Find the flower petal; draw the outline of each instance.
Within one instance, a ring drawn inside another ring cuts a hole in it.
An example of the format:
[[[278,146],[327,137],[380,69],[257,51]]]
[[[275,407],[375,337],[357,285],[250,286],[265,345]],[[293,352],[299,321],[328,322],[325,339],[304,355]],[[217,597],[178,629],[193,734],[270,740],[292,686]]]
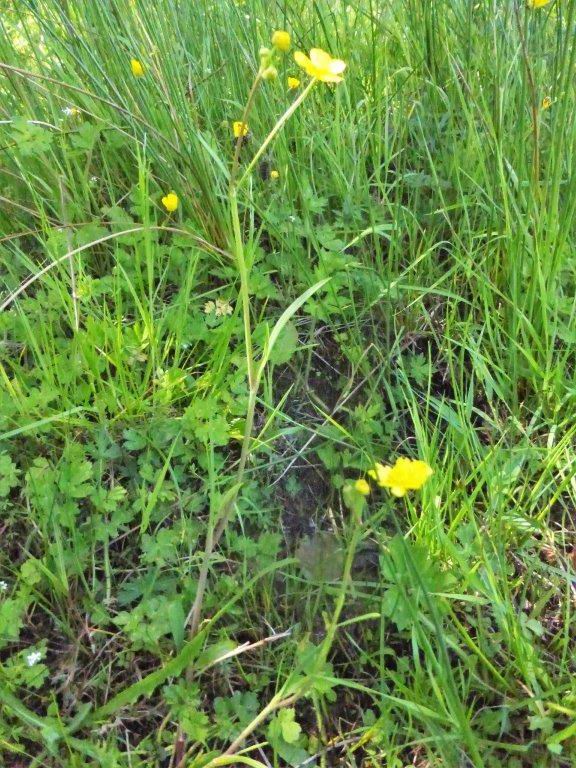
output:
[[[329,70],[331,74],[337,75],[342,73],[346,68],[347,64],[343,60],[337,59],[331,59],[329,66]]]
[[[380,487],[386,487],[388,484],[388,479],[392,468],[388,466],[383,465],[380,463],[376,463],[373,469],[368,471],[369,476],[376,480],[376,481]]]
[[[294,59],[297,64],[308,73],[310,74],[313,67],[312,63],[309,57],[299,50],[294,53]]]
[[[317,68],[323,70],[329,70],[330,65],[332,60],[330,54],[321,49],[317,48],[313,48],[310,52],[310,59],[313,65]]]
[[[318,79],[323,82],[330,83],[338,83],[343,81],[343,77],[339,75],[329,74],[324,73],[317,75]]]

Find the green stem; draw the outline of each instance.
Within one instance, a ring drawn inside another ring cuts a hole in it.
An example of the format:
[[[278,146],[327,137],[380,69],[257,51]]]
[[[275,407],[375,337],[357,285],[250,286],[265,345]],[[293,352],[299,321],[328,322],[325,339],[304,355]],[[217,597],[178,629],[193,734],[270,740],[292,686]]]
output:
[[[229,194],[232,195],[234,191],[236,178],[238,173],[241,148],[244,140],[244,136],[241,131],[236,143],[234,156],[231,170],[229,186]],[[253,104],[256,91],[262,79],[261,75],[261,71],[260,69],[252,85],[241,119],[243,125],[247,124],[248,117]]]
[[[247,265],[239,213],[237,194],[240,187],[262,155],[286,122],[308,95],[317,80],[313,78],[300,95],[279,119],[268,135],[239,180],[236,181],[239,165],[239,157],[243,136],[238,137],[231,172],[229,188],[229,201],[233,240],[233,254],[238,270],[240,281],[240,298],[242,305],[243,326],[246,355],[248,386],[248,401],[244,433],[240,457],[236,473],[237,489],[241,486],[247,461],[250,451],[257,395],[260,381],[261,368],[257,370],[254,354],[250,310],[249,265]],[[226,528],[237,498],[239,490],[235,490],[227,499],[213,524],[210,520],[198,582],[197,593],[186,623],[190,622],[189,634],[191,639],[197,633],[200,623],[203,600],[207,585],[209,568],[212,554]],[[246,122],[253,103],[256,90],[262,75],[258,73],[250,92],[242,118],[242,122]]]
[[[247,167],[237,184],[237,188],[240,188],[262,155],[287,121],[297,109],[307,96],[317,81],[314,77],[299,96],[280,118],[267,136]]]
[[[242,307],[244,334],[246,349],[247,370],[249,387],[251,392],[255,384],[255,365],[253,357],[253,350],[250,311],[249,278],[249,270],[246,263],[237,200],[237,188],[233,186],[230,190],[229,198],[234,242],[234,255],[240,278],[240,292]]]
[[[322,650],[319,656],[318,666],[322,665],[326,660],[334,641],[340,617],[345,604],[347,593],[352,580],[352,569],[356,551],[362,537],[362,526],[359,520],[354,515],[352,538],[347,553],[343,571],[342,584],[326,636],[323,642]]]

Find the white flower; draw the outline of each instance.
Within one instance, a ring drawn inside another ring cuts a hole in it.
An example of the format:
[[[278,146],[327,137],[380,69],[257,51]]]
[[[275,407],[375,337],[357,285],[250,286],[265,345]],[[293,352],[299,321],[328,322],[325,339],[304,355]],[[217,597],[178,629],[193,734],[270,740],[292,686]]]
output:
[[[8,590],[8,586],[7,582],[3,581],[0,581],[0,592],[5,592]]]
[[[205,314],[209,314],[214,313],[216,317],[224,317],[233,313],[233,308],[228,300],[218,298],[215,302],[211,300],[205,303],[203,310]]]
[[[26,657],[26,663],[28,667],[31,667],[38,663],[42,658],[42,653],[38,651],[30,652]]]
[[[233,308],[231,304],[227,300],[217,299],[215,306],[215,314],[218,318],[218,316],[224,316],[229,315],[233,313]]]

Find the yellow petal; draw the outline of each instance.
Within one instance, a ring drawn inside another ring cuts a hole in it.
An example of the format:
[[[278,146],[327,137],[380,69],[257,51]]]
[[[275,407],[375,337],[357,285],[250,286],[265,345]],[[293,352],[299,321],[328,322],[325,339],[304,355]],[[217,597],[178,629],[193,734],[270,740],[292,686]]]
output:
[[[142,77],[144,74],[144,70],[143,66],[139,60],[132,58],[130,62],[132,74],[136,77]]]
[[[391,467],[383,465],[380,463],[376,463],[373,469],[369,470],[368,474],[382,487],[386,487],[388,483],[388,479],[391,471],[392,471]]]
[[[310,59],[304,53],[300,51],[296,51],[294,54],[294,58],[296,63],[309,74],[313,74],[314,68]]]
[[[406,493],[406,489],[402,487],[393,486],[390,490],[392,494],[396,497],[401,497],[405,495]]]
[[[310,61],[312,62],[313,66],[320,70],[329,70],[330,64],[332,60],[330,55],[322,49],[317,48],[313,48],[310,52]]]
[[[330,73],[336,75],[341,74],[346,68],[347,64],[343,60],[337,59],[332,59],[329,66]]]
[[[168,194],[162,198],[162,203],[168,212],[173,212],[177,210],[179,203],[179,199],[177,195],[173,192]]]
[[[272,38],[272,43],[274,47],[283,52],[287,52],[290,48],[291,40],[290,34],[284,30],[278,30],[273,33]]]
[[[330,83],[337,83],[342,82],[343,78],[342,76],[328,73],[322,73],[317,75],[318,79],[323,82]]]

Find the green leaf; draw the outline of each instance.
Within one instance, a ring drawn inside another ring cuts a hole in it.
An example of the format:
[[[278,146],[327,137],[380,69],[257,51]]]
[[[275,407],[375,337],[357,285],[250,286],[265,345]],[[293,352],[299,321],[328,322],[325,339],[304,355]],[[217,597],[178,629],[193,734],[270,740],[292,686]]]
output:
[[[279,335],[275,346],[270,354],[269,360],[274,365],[281,365],[287,363],[298,349],[299,343],[298,333],[296,327],[292,321],[289,321]]]
[[[222,640],[210,646],[204,650],[198,658],[197,663],[197,667],[200,669],[204,669],[211,666],[221,658],[237,648],[237,644],[231,640]]]
[[[168,610],[168,616],[170,628],[175,645],[179,651],[182,647],[185,636],[185,629],[186,615],[182,603],[182,598],[180,597],[170,602]]]
[[[295,712],[294,708],[286,708],[278,711],[270,723],[267,730],[267,737],[270,744],[283,760],[289,764],[294,766],[305,760],[308,756],[307,752],[302,746],[301,727],[295,720]]]
[[[296,552],[296,557],[305,576],[312,581],[327,582],[333,582],[341,579],[344,563],[344,550],[341,542],[333,533],[326,531],[320,531],[301,542]]]
[[[330,278],[325,278],[316,283],[308,289],[289,305],[289,307],[285,310],[277,321],[273,328],[263,353],[262,358],[258,367],[257,380],[259,380],[269,360],[270,356],[279,337],[286,325],[301,307],[305,304],[308,299],[329,282]]]
[[[94,712],[91,718],[91,722],[102,721],[120,709],[135,702],[142,696],[149,697],[155,689],[170,677],[176,677],[196,658],[205,639],[205,632],[201,631],[188,643],[184,647],[177,656],[162,667],[154,671],[132,685],[127,687]]]
[[[6,497],[12,488],[18,485],[18,479],[19,471],[9,455],[6,453],[0,453],[0,497]]]

